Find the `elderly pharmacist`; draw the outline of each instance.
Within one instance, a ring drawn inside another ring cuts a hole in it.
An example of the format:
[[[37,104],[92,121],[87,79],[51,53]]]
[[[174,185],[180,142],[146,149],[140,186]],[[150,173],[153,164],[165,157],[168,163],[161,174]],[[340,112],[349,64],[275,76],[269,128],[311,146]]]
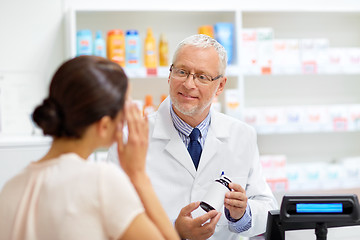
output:
[[[194,35],[183,40],[177,47],[170,70],[168,81],[170,89],[170,96],[160,106],[157,112],[149,116],[150,131],[147,161],[147,170],[156,191],[170,219],[174,221],[176,229],[183,239],[239,239],[239,235],[246,236],[253,236],[265,232],[268,211],[277,207],[276,200],[261,174],[261,168],[259,162],[255,130],[238,120],[210,109],[212,101],[223,91],[227,80],[225,73],[227,58],[225,49],[215,40],[205,35]],[[206,213],[198,205],[215,179],[219,177],[222,171],[234,182],[230,184],[231,191],[226,194],[221,214],[214,210]],[[108,158],[112,161],[116,161],[115,147],[111,147]]]

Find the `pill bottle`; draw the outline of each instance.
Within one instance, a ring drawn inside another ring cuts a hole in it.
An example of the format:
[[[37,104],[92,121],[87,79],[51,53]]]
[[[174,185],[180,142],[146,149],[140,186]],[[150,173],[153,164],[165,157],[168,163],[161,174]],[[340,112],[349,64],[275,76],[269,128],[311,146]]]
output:
[[[200,203],[201,208],[205,211],[207,212],[213,210],[220,212],[222,207],[224,203],[225,194],[231,190],[229,186],[231,182],[231,180],[227,177],[225,175],[221,175],[221,177],[215,180],[211,185],[208,191],[205,195]]]
[[[107,41],[107,55],[110,60],[115,62],[119,64],[120,66],[124,67],[125,65],[125,39],[123,31],[119,29],[113,29],[115,30],[111,30],[108,32]]]

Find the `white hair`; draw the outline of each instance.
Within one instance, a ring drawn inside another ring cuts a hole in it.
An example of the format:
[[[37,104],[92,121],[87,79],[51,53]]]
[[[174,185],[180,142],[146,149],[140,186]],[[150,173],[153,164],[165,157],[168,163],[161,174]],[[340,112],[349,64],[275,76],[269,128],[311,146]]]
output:
[[[182,47],[189,45],[192,46],[202,48],[214,47],[214,48],[218,54],[219,60],[219,74],[225,75],[225,72],[227,64],[227,54],[225,48],[218,42],[214,39],[208,36],[208,35],[201,34],[197,34],[188,37],[181,41],[178,45],[173,56],[172,63],[175,63],[178,53]]]

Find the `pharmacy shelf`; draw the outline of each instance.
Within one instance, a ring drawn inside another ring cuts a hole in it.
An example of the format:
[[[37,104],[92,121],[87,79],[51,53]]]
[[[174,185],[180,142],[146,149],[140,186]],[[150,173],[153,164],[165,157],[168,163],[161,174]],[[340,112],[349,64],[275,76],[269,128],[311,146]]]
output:
[[[104,33],[115,28],[126,30],[131,29],[137,29],[140,36],[141,42],[144,42],[146,31],[148,27],[152,28],[155,37],[157,40],[161,33],[165,33],[169,44],[169,57],[171,58],[178,43],[187,36],[198,33],[198,28],[202,25],[212,25],[218,22],[233,22],[235,30],[240,28],[240,17],[239,12],[230,7],[215,7],[212,5],[205,7],[201,6],[197,7],[192,5],[191,12],[187,7],[167,4],[159,6],[158,8],[143,8],[138,6],[134,8],[130,6],[124,7],[115,4],[115,7],[108,7],[107,3],[97,5],[87,5],[80,6],[75,4],[69,7],[67,16],[68,51],[67,55],[73,58],[76,54],[76,32],[80,29],[89,29],[93,31],[100,30]],[[168,85],[167,81],[169,73],[169,66],[167,67],[158,67],[156,75],[147,74],[147,69],[142,67],[137,69],[133,68],[124,68],[132,83],[132,99],[144,100],[146,95],[151,94],[154,99],[160,99],[161,95],[168,93]],[[227,88],[236,88],[242,85],[242,77],[237,57],[237,49],[235,45],[233,63],[227,67],[228,84]],[[237,36],[235,31],[234,37],[236,42]],[[166,24],[163,22],[166,18]],[[157,100],[153,103],[157,104]]]
[[[225,90],[234,89],[238,90],[240,109],[242,113],[246,108],[309,105],[360,104],[360,72],[329,68],[316,73],[308,74],[300,73],[301,69],[297,72],[280,71],[267,75],[248,72],[241,63],[244,51],[241,41],[243,29],[260,28],[273,28],[274,39],[328,39],[330,48],[360,48],[360,4],[357,0],[332,1],[312,1],[308,0],[288,2],[284,0],[264,1],[238,1],[234,0],[228,1],[224,4],[211,4],[198,1],[165,2],[161,1],[132,1],[124,5],[117,1],[111,0],[105,0],[100,3],[94,1],[76,0],[66,1],[65,8],[67,15],[67,32],[68,48],[67,55],[71,57],[75,56],[76,31],[80,29],[102,30],[104,33],[113,28],[128,29],[137,29],[143,41],[147,27],[152,27],[156,38],[162,33],[166,33],[169,41],[169,57],[173,54],[177,43],[184,38],[197,32],[197,28],[201,25],[210,25],[219,22],[230,22],[234,24],[235,47],[233,64],[227,68],[228,82]],[[355,142],[359,142],[359,134],[357,130],[351,132],[343,131],[287,131],[278,130],[268,133],[259,131],[259,148],[262,153],[289,153],[289,161],[301,159],[295,157],[296,149],[287,150],[288,145],[283,144],[299,137],[303,141],[298,144],[309,143],[314,147],[312,151],[323,160],[329,160],[330,155],[323,152],[317,152],[317,147],[322,150],[322,145],[328,135],[335,136],[344,140],[351,149],[350,153],[346,147],[340,148],[335,155],[344,155],[348,154],[360,155],[360,149],[356,150]],[[136,70],[124,68],[132,83],[132,98],[142,100],[146,94],[152,94],[156,100],[168,92],[168,67],[158,68],[157,76],[148,76],[144,68]],[[222,111],[226,112],[226,94],[222,94],[219,99],[222,106]],[[317,135],[322,136],[320,143],[315,140]]]

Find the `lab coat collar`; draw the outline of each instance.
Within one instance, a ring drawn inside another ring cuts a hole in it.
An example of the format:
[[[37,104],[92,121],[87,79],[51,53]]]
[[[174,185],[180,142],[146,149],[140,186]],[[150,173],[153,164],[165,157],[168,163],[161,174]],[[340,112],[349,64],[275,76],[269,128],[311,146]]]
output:
[[[160,104],[157,115],[155,120],[154,129],[152,136],[154,138],[160,139],[169,140],[165,148],[177,161],[185,167],[194,178],[198,174],[206,167],[208,162],[212,160],[223,140],[223,138],[229,137],[228,125],[226,128],[226,122],[227,121],[223,122],[224,115],[215,111],[211,111],[211,122],[207,137],[206,138],[203,151],[197,171],[196,171],[190,156],[176,129],[173,124],[170,114],[170,98],[169,96]]]
[[[173,131],[169,131],[162,126],[174,126],[170,114],[170,97],[168,96],[160,105],[158,109],[158,113],[156,119],[153,135],[154,138],[166,139],[170,139],[172,134],[169,133]],[[229,127],[225,125],[227,121],[224,121],[225,117],[224,115],[214,110],[210,110],[211,112],[211,120],[210,127],[209,131],[213,131],[213,135],[217,138],[225,138],[229,137],[230,132],[228,131]],[[174,131],[176,131],[175,126]]]

